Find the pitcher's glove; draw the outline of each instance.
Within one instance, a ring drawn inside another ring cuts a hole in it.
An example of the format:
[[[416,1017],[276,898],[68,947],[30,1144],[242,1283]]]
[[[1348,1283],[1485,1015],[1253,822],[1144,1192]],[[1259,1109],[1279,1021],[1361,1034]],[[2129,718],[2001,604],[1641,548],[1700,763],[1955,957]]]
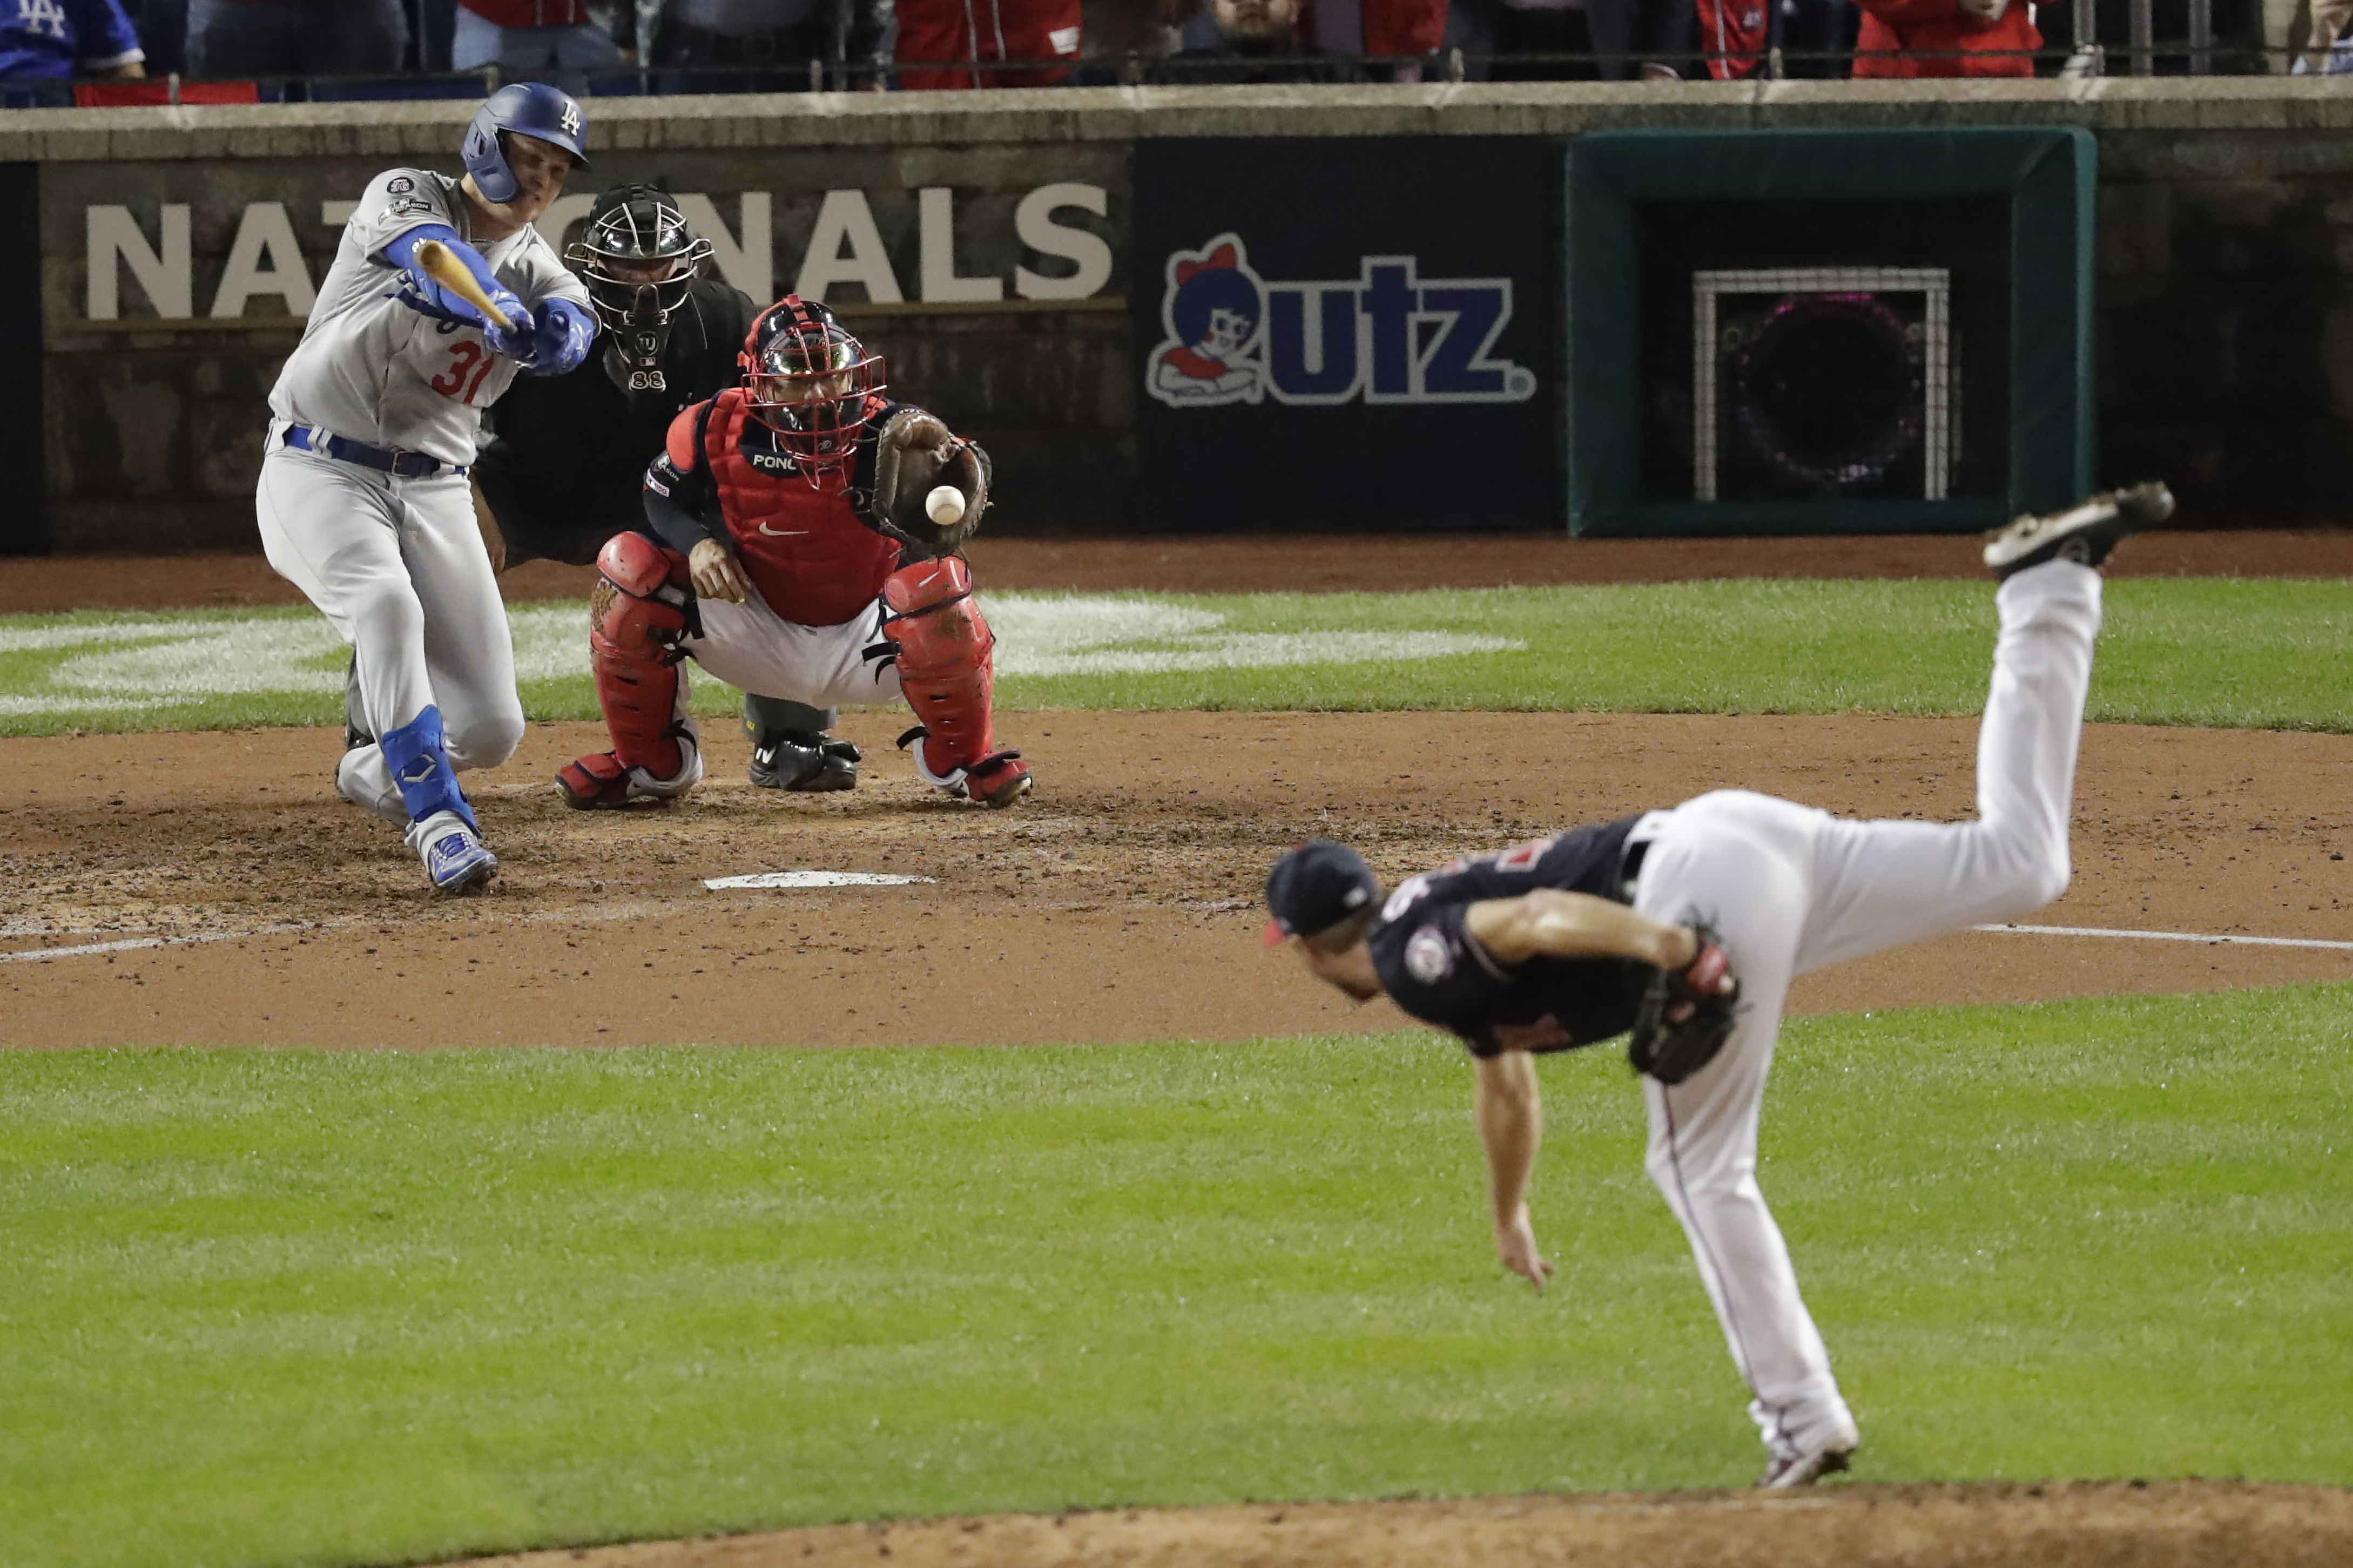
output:
[[[877,431],[873,485],[868,521],[879,531],[934,557],[949,553],[977,530],[987,504],[991,468],[987,453],[973,442],[954,437],[938,417],[918,408],[901,408]],[[927,510],[927,498],[939,485],[951,485],[964,495],[963,516],[946,525],[934,521]]]
[[[1630,1035],[1629,1059],[1635,1069],[1668,1085],[1678,1085],[1709,1064],[1721,1051],[1735,1026],[1734,1010],[1740,990],[1716,931],[1704,921],[1693,925],[1698,947],[1691,963],[1679,970],[1656,969],[1647,986]]]

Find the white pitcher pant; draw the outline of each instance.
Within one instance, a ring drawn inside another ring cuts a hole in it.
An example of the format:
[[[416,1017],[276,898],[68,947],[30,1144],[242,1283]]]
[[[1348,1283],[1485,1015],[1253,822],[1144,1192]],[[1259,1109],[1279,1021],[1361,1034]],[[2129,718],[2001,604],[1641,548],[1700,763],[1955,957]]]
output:
[[[1670,812],[1644,858],[1634,907],[1652,919],[1681,923],[1704,918],[1717,926],[1743,989],[1733,1036],[1710,1067],[1673,1088],[1644,1080],[1651,1132],[1646,1168],[1681,1222],[1767,1439],[1811,1447],[1851,1420],[1820,1335],[1802,1300],[1786,1247],[1755,1178],[1758,1117],[1788,985],[1795,974],[1983,922],[2021,917],[2057,897],[2069,880],[2068,825],[2081,723],[2102,607],[2099,574],[2069,562],[2052,562],[2013,575],[1996,595],[2001,625],[1977,757],[1978,819],[1957,824],[1852,820],[1746,791],[1704,795]]]
[[[441,711],[450,764],[458,771],[498,765],[512,754],[523,732],[509,623],[474,518],[468,479],[460,474],[404,479],[276,444],[275,426],[257,491],[257,518],[272,569],[300,587],[356,652],[361,714],[377,736],[413,722],[428,704]],[[339,788],[349,798],[398,825],[408,822],[406,809],[379,748],[368,746],[347,752],[339,770]]]

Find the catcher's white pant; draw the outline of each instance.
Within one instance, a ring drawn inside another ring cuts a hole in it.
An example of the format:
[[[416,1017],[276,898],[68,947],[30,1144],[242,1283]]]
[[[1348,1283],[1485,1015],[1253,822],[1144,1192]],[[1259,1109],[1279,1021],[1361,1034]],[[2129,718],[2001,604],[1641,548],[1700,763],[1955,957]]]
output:
[[[681,641],[681,647],[712,675],[754,695],[788,700],[818,709],[895,700],[902,695],[895,663],[888,658],[864,658],[863,650],[886,639],[879,600],[845,624],[816,627],[786,621],[767,606],[756,591],[742,605],[705,596],[697,601],[703,636]],[[684,683],[682,679],[679,710],[684,712]]]
[[[428,704],[440,708],[450,764],[458,771],[498,765],[512,754],[524,731],[524,717],[516,687],[511,630],[474,516],[469,479],[455,473],[404,479],[279,444],[282,426],[274,422],[257,493],[257,514],[266,554],[274,570],[299,586],[355,650],[361,712],[371,732],[380,735],[413,722]],[[345,753],[337,784],[343,795],[396,825],[408,823],[408,813],[380,749],[371,745]]]
[[[1852,1422],[1755,1176],[1759,1110],[1788,984],[1793,975],[1978,923],[2020,917],[2059,897],[2069,879],[2068,829],[2074,765],[2102,604],[2099,574],[2070,562],[2052,562],[2013,575],[1997,594],[2000,627],[1977,759],[1978,820],[1957,824],[1852,820],[1746,791],[1704,795],[1666,813],[1641,867],[1635,906],[1641,913],[1672,923],[1704,918],[1717,925],[1742,989],[1735,1030],[1720,1056],[1699,1074],[1673,1088],[1645,1079],[1651,1138],[1646,1168],[1683,1226],[1737,1367],[1756,1397],[1750,1408],[1768,1444],[1816,1447]]]

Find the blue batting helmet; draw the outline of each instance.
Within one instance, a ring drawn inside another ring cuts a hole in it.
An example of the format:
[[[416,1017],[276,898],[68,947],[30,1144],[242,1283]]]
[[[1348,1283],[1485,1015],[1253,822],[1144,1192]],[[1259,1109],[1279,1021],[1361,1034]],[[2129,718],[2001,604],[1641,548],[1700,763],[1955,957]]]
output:
[[[581,167],[588,163],[585,154],[586,118],[575,100],[559,89],[541,82],[508,84],[491,95],[478,111],[461,143],[461,158],[485,199],[501,204],[512,200],[520,189],[499,138],[502,132],[516,132],[534,137],[568,152]]]

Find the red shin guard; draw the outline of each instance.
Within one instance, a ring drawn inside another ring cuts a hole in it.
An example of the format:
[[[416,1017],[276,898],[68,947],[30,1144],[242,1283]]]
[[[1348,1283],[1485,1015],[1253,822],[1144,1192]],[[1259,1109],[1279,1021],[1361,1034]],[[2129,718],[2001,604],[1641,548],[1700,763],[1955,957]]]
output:
[[[590,616],[592,668],[596,691],[618,761],[662,779],[676,777],[684,761],[672,730],[680,681],[675,646],[690,624],[683,592],[674,582],[684,574],[684,560],[638,533],[622,533],[607,542],[597,558],[601,577],[592,599]]]
[[[962,559],[950,557],[903,566],[885,580],[882,595],[890,615],[885,632],[899,646],[896,666],[902,691],[926,731],[922,752],[925,772],[938,779],[970,771],[990,777],[1006,770],[1018,776],[1025,771],[996,752],[991,728],[993,637],[972,595],[969,568]]]

